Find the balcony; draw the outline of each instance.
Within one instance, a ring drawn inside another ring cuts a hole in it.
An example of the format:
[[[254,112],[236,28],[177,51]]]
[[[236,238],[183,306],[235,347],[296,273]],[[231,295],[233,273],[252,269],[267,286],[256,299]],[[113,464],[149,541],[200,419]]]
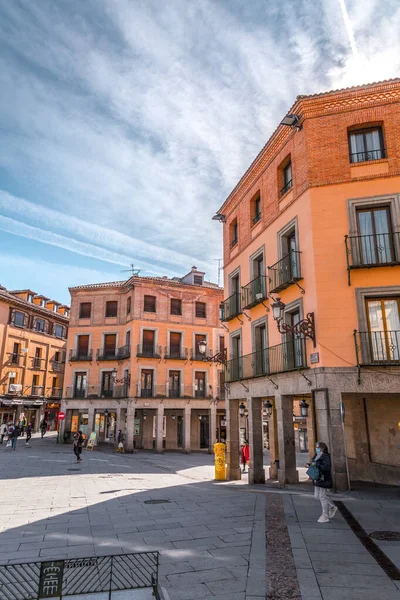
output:
[[[175,399],[182,398],[186,399],[201,398],[210,399],[212,396],[208,393],[204,391],[196,391],[193,385],[188,385],[172,387],[169,387],[169,384],[163,384],[155,385],[143,388],[138,383],[136,394],[138,398],[177,398]]]
[[[357,366],[392,366],[400,365],[400,331],[371,331],[361,332],[354,330],[354,338],[357,362]]]
[[[350,153],[350,162],[355,163],[371,161],[378,160],[386,158],[386,151],[384,147],[379,149],[366,151],[353,153]]]
[[[71,349],[69,355],[69,360],[70,362],[81,361],[92,361],[92,350],[85,350],[83,351],[78,349],[76,350]]]
[[[392,233],[373,234],[367,235],[349,236],[345,235],[345,241],[347,261],[347,269],[364,268],[369,268],[383,266],[392,266],[400,264],[400,232],[394,232]]]
[[[65,391],[65,397],[68,399],[84,399],[82,398],[92,399],[125,398],[129,397],[129,388],[128,384],[118,386],[114,385],[110,389],[104,388],[100,385],[92,385],[82,388],[77,388],[74,386],[67,387]]]
[[[249,309],[258,304],[267,298],[267,280],[266,276],[262,276],[260,275],[252,280],[252,281],[242,288],[242,301],[243,309]]]
[[[221,311],[220,318],[221,321],[229,321],[241,314],[241,310],[240,293],[235,292],[221,303],[220,310]]]
[[[186,348],[182,348],[167,346],[164,350],[164,359],[179,360],[187,360],[188,358],[188,349]]]
[[[118,348],[117,354],[118,360],[122,360],[130,358],[131,352],[130,345],[125,345],[123,346]]]
[[[31,396],[43,397],[44,395],[45,390],[44,386],[32,386],[31,391]]]
[[[224,400],[226,395],[226,390],[224,384],[223,386],[219,386],[217,392],[217,398],[220,400]]]
[[[101,349],[97,349],[96,361],[100,361],[116,360],[118,359],[117,350],[116,348],[103,348]]]
[[[56,387],[52,387],[49,391],[49,397],[51,398],[55,398],[60,399],[62,396],[62,388]]]
[[[20,366],[21,364],[21,359],[22,357],[17,353],[11,352],[13,353],[9,353],[9,364],[15,366]]]
[[[51,360],[51,370],[55,372],[61,372],[63,371],[65,367],[65,363],[53,360],[52,362]]]
[[[231,382],[291,371],[307,368],[306,349],[306,342],[305,338],[300,337],[275,346],[269,347],[263,350],[239,357],[228,361],[225,370],[225,382]]]
[[[301,252],[293,250],[276,263],[270,267],[268,269],[271,286],[270,293],[277,293],[289,287],[302,279],[301,271],[300,256]]]
[[[137,349],[137,357],[144,358],[153,358],[160,359],[162,350],[161,351],[161,346],[156,345],[152,344],[138,344]]]

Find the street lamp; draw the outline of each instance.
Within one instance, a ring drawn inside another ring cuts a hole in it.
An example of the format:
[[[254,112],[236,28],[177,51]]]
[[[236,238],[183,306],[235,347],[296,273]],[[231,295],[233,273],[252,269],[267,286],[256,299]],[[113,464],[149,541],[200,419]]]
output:
[[[115,384],[121,383],[126,384],[129,386],[130,384],[130,375],[128,372],[128,375],[121,378],[122,379],[117,379],[117,370],[115,367],[112,372],[112,377]]]
[[[268,417],[271,417],[272,413],[273,407],[272,403],[267,399],[264,403],[264,407]]]
[[[305,418],[309,417],[308,416],[308,410],[309,406],[303,397],[302,401],[300,402],[300,406],[301,416]]]
[[[287,114],[283,119],[280,124],[282,125],[289,126],[291,129],[296,128],[297,130],[301,130],[303,125],[299,124],[300,118],[298,115],[292,114]]]
[[[239,405],[239,413],[241,417],[243,417],[245,413],[246,408],[243,402]]]
[[[272,305],[273,317],[277,324],[278,330],[280,334],[293,333],[298,336],[309,337],[314,343],[314,348],[316,345],[314,314],[313,312],[307,314],[306,318],[303,319],[292,325],[285,322],[284,317],[284,311],[286,306],[278,296]]]
[[[207,357],[206,354],[207,348],[207,344],[206,340],[201,340],[198,344],[198,350],[202,357],[202,360],[208,362],[213,362],[219,364],[226,365],[227,359],[226,349],[217,353],[211,357]]]

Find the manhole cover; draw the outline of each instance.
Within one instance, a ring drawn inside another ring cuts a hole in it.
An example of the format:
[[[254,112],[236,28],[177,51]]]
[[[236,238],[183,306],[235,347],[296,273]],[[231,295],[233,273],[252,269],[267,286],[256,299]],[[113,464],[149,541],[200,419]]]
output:
[[[75,468],[69,468],[66,470],[71,471],[81,471],[81,469]]]
[[[152,499],[154,500],[149,500],[143,502],[146,504],[157,504],[170,503],[170,501],[165,499]]]
[[[386,541],[400,541],[400,532],[386,531],[375,531],[370,534],[370,537],[377,540]]]

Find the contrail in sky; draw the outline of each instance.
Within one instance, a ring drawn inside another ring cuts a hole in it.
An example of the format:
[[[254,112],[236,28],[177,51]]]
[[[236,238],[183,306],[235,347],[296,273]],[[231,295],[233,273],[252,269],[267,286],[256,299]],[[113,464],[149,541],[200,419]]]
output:
[[[355,39],[353,28],[348,14],[346,5],[344,0],[338,0],[339,4],[341,8],[343,18],[345,26],[348,36],[351,48],[354,55],[356,56],[358,55],[358,51]]]

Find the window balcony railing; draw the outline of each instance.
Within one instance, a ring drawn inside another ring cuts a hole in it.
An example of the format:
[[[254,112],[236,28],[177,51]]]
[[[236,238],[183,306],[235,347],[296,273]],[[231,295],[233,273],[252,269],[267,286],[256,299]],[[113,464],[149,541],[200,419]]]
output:
[[[160,359],[161,357],[161,353],[162,351],[161,346],[153,344],[138,344],[137,349],[137,357],[151,358],[155,358]]]
[[[241,308],[240,293],[235,292],[221,303],[220,310],[220,321],[227,321],[231,320],[241,314]]]
[[[84,350],[84,351],[77,349],[78,350],[71,349],[69,353],[69,360],[70,362],[81,361],[92,361],[92,350]]]
[[[62,388],[56,387],[51,387],[49,391],[49,397],[54,398],[60,399],[62,396]]]
[[[226,391],[225,386],[219,386],[217,392],[217,398],[221,400],[225,399],[226,393]]]
[[[266,276],[261,276],[261,275],[253,279],[253,280],[249,283],[242,288],[242,305],[244,309],[249,309],[254,306],[258,304],[267,298],[267,280]]]
[[[186,348],[182,348],[170,346],[166,346],[164,350],[164,358],[166,359],[177,360],[187,360],[188,358],[188,349]]]
[[[128,384],[118,386],[114,385],[109,386],[95,385],[90,385],[83,387],[70,386],[65,389],[65,397],[68,399],[79,399],[83,398],[92,399],[119,398],[124,398],[129,397],[129,388]]]
[[[158,399],[163,398],[181,398],[188,399],[201,398],[210,399],[212,398],[212,394],[204,390],[195,390],[195,385],[183,385],[170,387],[168,383],[162,384],[145,387],[141,387],[138,383],[136,394],[137,398],[154,398]]]
[[[113,360],[117,360],[118,359],[117,350],[116,348],[108,348],[106,347],[101,349],[97,349],[97,354],[96,359],[99,361]]]
[[[379,149],[366,151],[353,153],[350,153],[350,163],[356,163],[370,161],[378,160],[386,158],[386,151],[384,147]]]
[[[203,361],[207,358],[211,358],[213,355],[213,350],[208,348],[206,350],[205,354],[200,353],[199,349],[197,348],[192,348],[190,354],[190,360],[193,361]]]
[[[32,386],[31,391],[31,396],[36,396],[40,397],[44,396],[44,392],[45,390],[44,386]]]
[[[357,364],[359,366],[370,365],[368,366],[379,365],[400,365],[400,331],[371,331],[361,332],[354,330],[354,336]]]
[[[260,221],[261,219],[261,212],[256,214],[255,214],[252,219],[252,224],[254,225]]]
[[[280,195],[281,197],[285,195],[292,187],[293,186],[293,182],[294,181],[290,180],[281,188],[280,193]]]
[[[131,352],[131,350],[130,345],[125,345],[123,346],[118,348],[117,355],[118,359],[121,360],[130,358]]]
[[[380,266],[391,266],[400,264],[400,232],[394,232],[390,233],[378,233],[366,235],[349,236],[345,235],[345,241],[347,264],[347,269],[362,268],[368,268]]]
[[[277,293],[285,289],[302,279],[301,273],[300,252],[293,250],[272,266],[268,268],[270,283],[271,286],[270,293]]]
[[[14,353],[14,352],[9,354],[10,358],[9,357],[9,362],[11,365],[18,366],[21,364],[21,357],[18,353]]]
[[[63,371],[65,367],[65,363],[58,361],[53,361],[55,360],[51,361],[51,370],[57,372],[61,372]]]
[[[45,360],[44,358],[36,357],[32,357],[32,368],[37,369],[45,368],[44,367]],[[43,368],[42,366],[43,364]]]
[[[236,381],[291,371],[307,368],[306,349],[306,340],[302,337],[298,337],[278,345],[269,347],[259,351],[232,359],[228,361],[225,370],[225,382],[231,382]]]

